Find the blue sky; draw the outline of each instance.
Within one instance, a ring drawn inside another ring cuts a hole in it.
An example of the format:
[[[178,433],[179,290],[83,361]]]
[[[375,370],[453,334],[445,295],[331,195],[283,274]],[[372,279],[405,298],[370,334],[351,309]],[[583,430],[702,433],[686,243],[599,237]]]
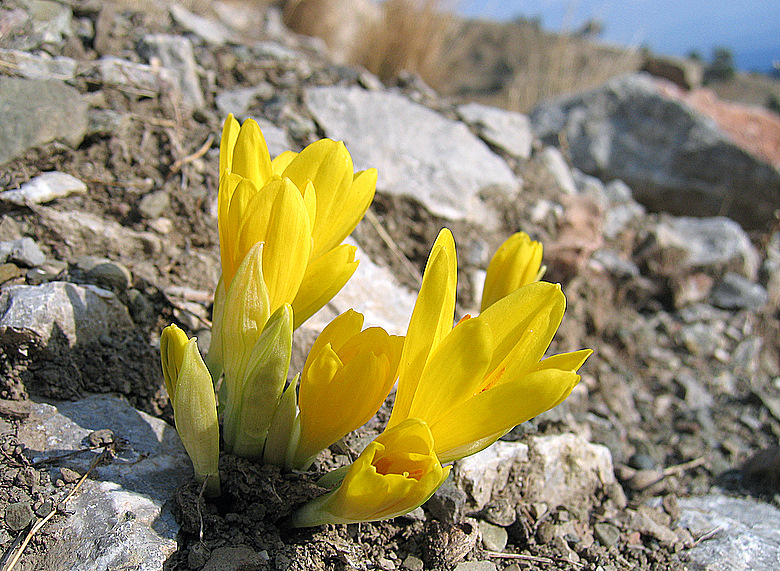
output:
[[[731,48],[739,69],[767,71],[773,59],[780,60],[780,0],[539,0],[461,0],[459,12],[468,16],[504,20],[521,14],[529,17],[540,16],[546,30],[575,29],[590,18],[596,18],[606,25],[602,40],[627,45],[648,45],[656,53],[672,55],[684,55],[696,49],[708,60],[715,45]]]

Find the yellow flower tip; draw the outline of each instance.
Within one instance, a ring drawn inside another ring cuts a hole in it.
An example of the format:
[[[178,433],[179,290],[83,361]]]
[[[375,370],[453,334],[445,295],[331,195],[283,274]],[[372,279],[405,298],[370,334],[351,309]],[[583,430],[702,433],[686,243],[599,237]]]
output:
[[[541,243],[534,241],[524,232],[518,232],[509,237],[498,249],[491,260],[487,270],[482,298],[481,311],[518,288],[539,280],[544,271],[540,266],[543,254],[543,248]]]
[[[316,340],[308,356],[301,376],[299,398],[301,432],[293,467],[307,468],[317,453],[368,421],[376,412],[385,400],[395,379],[403,341],[400,337],[388,335],[382,328],[374,327],[362,330],[363,315],[350,309],[330,322]]]
[[[303,527],[334,523],[353,523],[389,519],[409,512],[425,502],[444,481],[449,473],[449,467],[443,468],[436,455],[431,431],[425,423],[418,419],[409,419],[386,431],[369,444],[349,469],[339,488],[312,501],[293,515],[293,527]]]

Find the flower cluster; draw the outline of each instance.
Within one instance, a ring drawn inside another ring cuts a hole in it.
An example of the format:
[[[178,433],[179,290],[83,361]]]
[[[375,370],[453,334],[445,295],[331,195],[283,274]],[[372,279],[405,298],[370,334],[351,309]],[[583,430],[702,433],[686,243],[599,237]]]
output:
[[[357,267],[354,247],[341,243],[357,225],[373,198],[378,173],[373,169],[354,173],[351,158],[343,144],[323,138],[298,153],[286,152],[271,161],[261,130],[251,118],[241,125],[230,115],[225,123],[220,149],[219,228],[222,275],[215,294],[211,346],[204,362],[195,341],[173,324],[163,331],[161,341],[162,366],[177,429],[194,466],[197,479],[211,495],[219,494],[219,416],[222,420],[222,439],[228,452],[291,469],[307,469],[320,452],[375,416],[397,379],[396,398],[387,427],[350,465],[323,477],[319,483],[332,490],[299,509],[291,522],[296,526],[381,520],[406,513],[426,501],[448,476],[446,464],[487,447],[513,427],[561,403],[580,379],[577,372],[592,351],[584,350],[543,358],[563,317],[566,302],[559,285],[542,282],[542,246],[521,232],[510,237],[497,251],[488,268],[480,315],[463,317],[454,327],[457,264],[454,240],[449,230],[442,230],[432,248],[405,338],[394,336],[377,327],[363,328],[363,316],[352,309],[334,319],[318,336],[299,375],[288,379],[293,331],[341,290]]]

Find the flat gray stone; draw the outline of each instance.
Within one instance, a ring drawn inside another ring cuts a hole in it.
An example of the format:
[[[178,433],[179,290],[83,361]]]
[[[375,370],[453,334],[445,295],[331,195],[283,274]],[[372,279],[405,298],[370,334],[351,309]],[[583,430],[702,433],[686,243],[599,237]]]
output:
[[[191,12],[182,6],[177,4],[172,4],[169,8],[171,15],[176,22],[184,28],[200,37],[200,38],[213,45],[220,46],[236,40],[235,34],[226,26],[220,22],[197,15]]]
[[[758,309],[767,302],[768,297],[767,290],[759,284],[745,278],[732,272],[727,272],[722,277],[715,285],[710,293],[710,298],[713,305],[723,309]]]
[[[392,194],[413,198],[419,201],[433,214],[454,220],[465,219],[479,221],[486,219],[486,210],[479,193],[489,190],[510,194],[517,191],[519,182],[506,163],[468,130],[463,123],[447,119],[439,114],[396,93],[363,90],[355,87],[317,87],[305,90],[305,99],[316,120],[323,128],[328,137],[344,141],[354,160],[356,169],[375,167],[379,170],[378,190]]]
[[[695,539],[707,534],[713,533],[711,537],[700,542],[686,553],[691,561],[690,569],[699,571],[774,571],[780,568],[780,510],[770,505],[751,500],[714,495],[679,499],[681,514],[678,526],[689,529]]]
[[[205,103],[203,93],[200,86],[192,44],[187,37],[164,34],[150,34],[143,38],[141,49],[148,59],[159,58],[162,66],[172,71],[176,76],[183,103],[190,112],[204,107]]]
[[[88,106],[77,90],[57,80],[35,80],[0,76],[0,166],[26,150],[56,140],[61,140],[74,147],[80,144],[86,132],[88,122],[87,115]]]
[[[664,93],[658,81],[645,73],[618,77],[591,91],[569,96],[544,104],[530,114],[535,135],[548,145],[559,145],[562,139],[566,141],[569,156],[574,166],[603,180],[622,179],[634,190],[637,199],[651,209],[689,216],[713,216],[723,213],[748,228],[762,228],[771,223],[780,200],[780,171],[762,158],[753,155],[735,143],[718,128],[714,120],[679,100]]]
[[[98,430],[109,429],[124,442],[113,461],[95,468],[77,493],[66,505],[66,516],[57,515],[51,524],[44,568],[51,571],[82,570],[99,571],[130,568],[146,571],[162,571],[165,560],[177,549],[176,537],[179,527],[168,507],[176,489],[192,477],[191,463],[174,429],[161,420],[134,409],[121,397],[105,395],[91,397],[78,401],[53,404],[32,403],[30,416],[19,429],[19,436],[25,442],[34,462],[85,448],[88,434]],[[52,470],[52,479],[58,478],[62,466],[83,475],[101,449],[73,455],[56,463]]]
[[[76,60],[61,56],[35,55],[24,51],[7,49],[0,49],[0,60],[14,66],[15,73],[25,78],[42,80],[49,79],[67,81],[75,78],[78,64]]]
[[[0,263],[10,262],[25,267],[36,267],[42,264],[46,261],[46,257],[37,244],[31,237],[23,237],[16,240],[0,242]]]
[[[526,159],[530,158],[532,149],[533,135],[529,118],[524,114],[475,103],[469,103],[458,107],[458,113],[463,121],[475,128],[483,140],[517,158]]]
[[[161,66],[153,66],[129,61],[111,56],[99,59],[97,63],[102,81],[110,85],[128,87],[155,95],[163,92],[172,94],[176,97],[181,97],[181,91],[177,75],[174,71]]]
[[[0,200],[22,206],[27,203],[42,204],[76,193],[84,193],[88,190],[86,184],[72,175],[56,171],[51,171],[40,174],[22,185],[17,189],[7,190],[0,193]]]

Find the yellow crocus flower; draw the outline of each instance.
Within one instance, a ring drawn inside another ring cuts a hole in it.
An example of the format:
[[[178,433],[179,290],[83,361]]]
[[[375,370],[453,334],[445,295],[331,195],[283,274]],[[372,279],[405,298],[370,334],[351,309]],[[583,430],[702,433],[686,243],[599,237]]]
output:
[[[480,311],[484,311],[491,305],[523,285],[529,284],[540,279],[546,269],[541,266],[543,247],[541,243],[533,240],[524,232],[517,232],[508,238],[498,249],[492,258],[488,267],[485,280]]]
[[[299,393],[300,423],[300,435],[292,468],[305,469],[310,465],[317,453],[367,422],[378,410],[387,396],[395,380],[403,341],[402,337],[389,335],[382,328],[374,327],[363,330],[363,315],[351,309],[333,320],[320,334],[309,353],[301,375]]]
[[[211,377],[200,355],[195,338],[188,339],[186,334],[175,325],[170,325],[163,330],[160,341],[162,367],[165,383],[174,412],[175,427],[193,464],[196,480],[201,483],[206,482],[205,490],[207,494],[215,496],[220,494],[220,484],[218,467],[219,453],[219,432],[214,391]]]
[[[427,423],[433,434],[436,452],[442,462],[452,461],[485,448],[513,427],[557,405],[568,396],[580,379],[576,372],[593,351],[583,350],[554,356],[541,360],[561,322],[565,307],[565,299],[559,285],[542,282],[532,283],[521,287],[494,303],[476,318],[464,319],[452,329],[457,267],[454,243],[450,231],[443,229],[431,252],[406,338],[400,364],[398,389],[389,427],[397,425],[407,418],[419,418]]]
[[[392,429],[387,430],[368,445],[348,470],[340,486],[335,490],[314,499],[294,514],[292,522],[293,527],[303,527],[334,523],[350,523],[374,521],[392,518],[409,512],[425,502],[444,481],[449,473],[450,467],[443,468],[434,450],[431,432],[425,423],[417,419],[407,419]]]

